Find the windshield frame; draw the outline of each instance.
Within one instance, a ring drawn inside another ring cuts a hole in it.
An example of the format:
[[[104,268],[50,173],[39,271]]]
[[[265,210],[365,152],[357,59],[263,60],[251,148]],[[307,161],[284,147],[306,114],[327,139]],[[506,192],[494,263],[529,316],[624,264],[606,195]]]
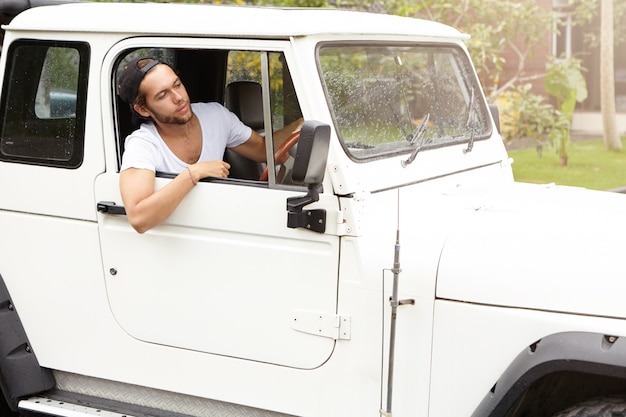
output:
[[[319,42],[316,46],[315,57],[318,73],[330,114],[340,143],[347,156],[355,162],[362,163],[381,159],[385,159],[413,153],[416,145],[423,150],[429,150],[461,144],[467,144],[488,139],[492,136],[493,130],[490,112],[487,105],[473,65],[465,49],[460,45],[451,41],[427,42],[405,41],[391,40],[387,41],[371,40],[327,41]],[[449,57],[456,57],[465,69],[465,77],[461,77],[470,103],[469,96],[475,94],[473,105],[473,110],[467,109],[468,114],[478,118],[477,123],[484,129],[475,135],[476,128],[471,128],[468,118],[468,128],[463,136],[455,136],[446,141],[430,143],[423,140],[410,144],[407,139],[406,147],[401,145],[402,141],[392,142],[398,145],[389,147],[389,143],[380,146],[380,152],[369,155],[356,154],[344,139],[341,126],[338,120],[337,113],[329,90],[321,60],[321,50],[329,48],[349,48],[358,47],[377,49],[386,48],[394,49],[401,48],[407,49],[414,48],[438,50],[443,51],[449,48]]]

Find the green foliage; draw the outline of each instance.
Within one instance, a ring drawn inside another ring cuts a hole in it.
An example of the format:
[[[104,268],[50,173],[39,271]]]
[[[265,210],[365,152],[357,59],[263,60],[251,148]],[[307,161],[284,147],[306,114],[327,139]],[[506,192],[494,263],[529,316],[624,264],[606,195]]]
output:
[[[500,120],[503,139],[508,142],[518,139],[529,138],[534,139],[539,145],[546,145],[548,136],[551,131],[555,129],[556,112],[553,106],[545,101],[543,97],[532,93],[530,84],[526,84],[506,91],[501,94],[497,101],[501,116]]]
[[[570,138],[570,132],[572,116],[575,108],[576,102],[581,102],[587,98],[587,89],[582,67],[581,61],[574,58],[568,59],[550,59],[548,66],[548,71],[545,80],[545,88],[547,93],[555,97],[557,101],[558,109],[556,121],[557,126],[552,130],[550,135],[553,144],[559,153],[562,165],[567,165],[568,154],[567,150]]]
[[[574,58],[566,59],[557,59],[551,58],[548,64],[548,69],[545,81],[545,87],[547,92],[556,98],[562,111],[570,114],[573,113],[576,102],[581,102],[587,98],[587,91],[586,82],[583,74],[582,62],[578,59]]]

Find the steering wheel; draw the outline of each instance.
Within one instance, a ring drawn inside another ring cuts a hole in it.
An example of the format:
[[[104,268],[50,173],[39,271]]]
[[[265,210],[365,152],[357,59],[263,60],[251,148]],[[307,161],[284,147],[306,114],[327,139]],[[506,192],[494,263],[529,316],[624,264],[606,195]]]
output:
[[[283,164],[289,159],[288,151],[296,144],[299,139],[300,131],[296,131],[289,136],[279,147],[274,154],[274,158],[275,164]],[[265,167],[260,177],[259,181],[268,181],[268,167]]]

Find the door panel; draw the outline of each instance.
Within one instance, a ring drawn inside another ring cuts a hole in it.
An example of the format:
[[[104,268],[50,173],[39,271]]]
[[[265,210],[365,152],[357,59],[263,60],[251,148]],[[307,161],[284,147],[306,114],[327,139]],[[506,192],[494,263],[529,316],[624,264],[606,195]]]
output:
[[[299,368],[312,368],[321,365],[332,353],[334,340],[292,330],[292,315],[297,309],[333,314],[336,310],[339,237],[287,228],[286,198],[305,193],[232,184],[200,182],[165,223],[142,235],[134,231],[124,215],[98,214],[107,290],[111,309],[119,325],[132,337],[146,342]],[[96,201],[119,201],[119,174],[110,173],[99,176],[96,186]],[[338,210],[335,197],[322,195],[317,205],[328,210]],[[170,179],[157,178],[157,187],[163,187]]]

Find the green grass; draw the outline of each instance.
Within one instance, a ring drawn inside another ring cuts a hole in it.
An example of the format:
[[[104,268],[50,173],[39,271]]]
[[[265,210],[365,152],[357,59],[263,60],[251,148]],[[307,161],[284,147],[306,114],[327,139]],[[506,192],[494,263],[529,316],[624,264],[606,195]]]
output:
[[[513,170],[516,181],[536,183],[555,183],[561,185],[578,186],[598,190],[606,190],[626,186],[626,138],[622,138],[623,151],[607,151],[601,138],[597,139],[571,142],[568,148],[568,163],[566,167],[561,166],[558,154],[551,147],[544,147],[540,157],[535,147],[518,150],[508,150],[509,156],[514,159]]]

